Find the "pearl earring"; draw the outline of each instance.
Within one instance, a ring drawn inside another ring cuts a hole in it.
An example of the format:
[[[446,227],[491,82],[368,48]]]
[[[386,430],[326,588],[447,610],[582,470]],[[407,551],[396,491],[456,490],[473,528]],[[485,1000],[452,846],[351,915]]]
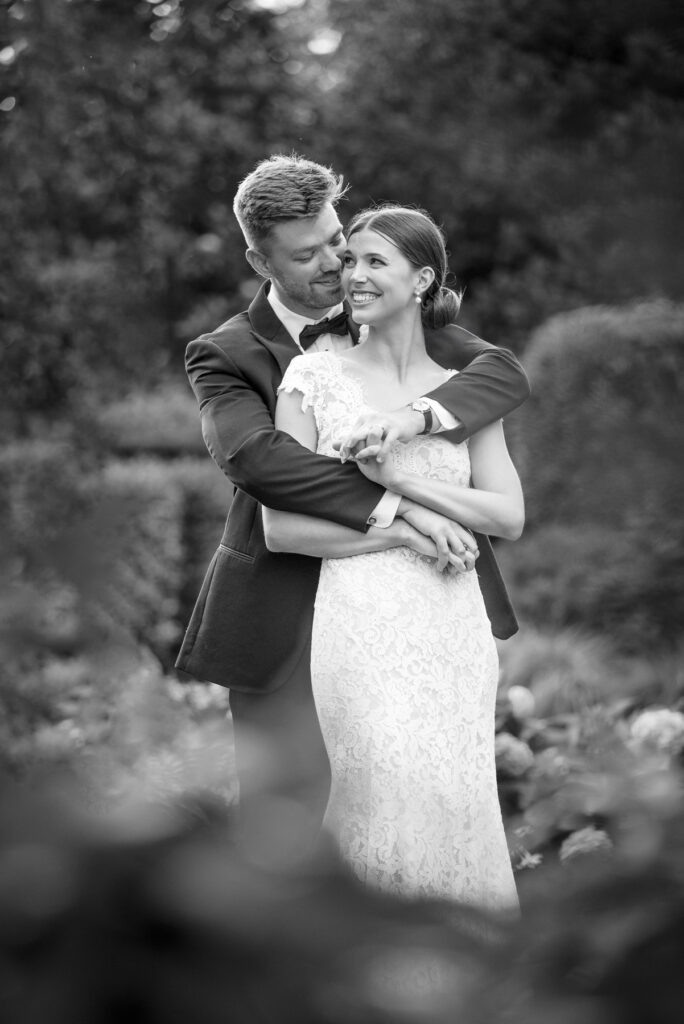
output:
[[[415,302],[418,304],[422,304],[422,295],[417,290],[415,293]]]

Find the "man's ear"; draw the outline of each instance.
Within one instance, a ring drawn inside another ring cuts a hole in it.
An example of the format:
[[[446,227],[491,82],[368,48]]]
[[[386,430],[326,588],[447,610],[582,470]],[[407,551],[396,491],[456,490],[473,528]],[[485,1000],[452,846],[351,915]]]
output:
[[[271,276],[268,258],[261,252],[252,248],[246,249],[245,256],[247,261],[257,274],[264,278],[270,278]]]

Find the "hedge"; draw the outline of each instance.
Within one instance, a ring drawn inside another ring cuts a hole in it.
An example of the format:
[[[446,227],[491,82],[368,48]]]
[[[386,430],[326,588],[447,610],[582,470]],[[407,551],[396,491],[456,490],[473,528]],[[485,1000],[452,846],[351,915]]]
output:
[[[113,460],[101,468],[65,443],[28,441],[8,446],[0,458],[0,484],[7,499],[0,513],[2,552],[16,598],[3,603],[3,615],[8,622],[17,611],[19,595],[42,633],[46,648],[75,654],[87,640],[93,616],[104,624],[152,648],[167,668],[171,663],[207,566],[218,543],[232,493],[229,483],[207,457],[171,460],[147,458]]]
[[[513,547],[501,545],[501,560],[517,606],[524,618],[543,627],[574,625],[607,633],[628,650],[646,649],[653,644],[674,644],[679,640],[684,613],[684,479],[682,468],[684,436],[684,306],[660,300],[620,309],[586,308],[554,318],[536,332],[525,358],[534,393],[515,421],[515,449],[526,497],[527,525],[525,537]]]

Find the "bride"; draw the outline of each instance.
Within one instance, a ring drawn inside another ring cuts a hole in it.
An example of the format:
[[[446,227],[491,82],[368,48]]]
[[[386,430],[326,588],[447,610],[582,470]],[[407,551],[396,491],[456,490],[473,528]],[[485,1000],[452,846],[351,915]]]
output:
[[[408,546],[397,546],[396,533],[379,540],[330,522],[263,508],[266,543],[272,549],[323,557],[314,618],[312,660],[314,694],[334,778],[325,822],[354,871],[368,884],[401,894],[445,897],[495,909],[516,906],[516,894],[497,795],[494,756],[494,711],[498,674],[497,652],[475,572],[455,523],[479,532],[515,540],[521,533],[524,515],[519,479],[508,454],[501,422],[488,426],[462,444],[451,443],[443,434],[428,434],[388,446],[382,411],[396,409],[435,389],[452,375],[427,356],[423,326],[440,327],[454,320],[460,299],[444,285],[448,264],[442,234],[428,215],[415,209],[387,206],[359,213],[350,225],[342,279],[356,322],[368,326],[364,342],[340,355],[327,352],[301,355],[292,361],[280,387],[275,424],[312,450],[333,457],[355,457],[360,471],[400,495],[404,519],[443,524],[432,531],[441,555],[436,562]]]

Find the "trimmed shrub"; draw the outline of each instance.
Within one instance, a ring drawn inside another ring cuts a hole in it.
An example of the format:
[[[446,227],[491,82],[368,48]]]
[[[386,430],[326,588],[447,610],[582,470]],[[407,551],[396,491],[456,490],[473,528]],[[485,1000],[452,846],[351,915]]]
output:
[[[597,522],[613,528],[646,526],[680,517],[684,484],[682,457],[684,446],[684,307],[664,300],[621,308],[590,307],[555,317],[535,333],[524,358],[532,386],[532,395],[516,419],[516,437],[520,446],[519,460],[525,488],[530,524]]]
[[[34,560],[37,554],[50,546],[66,524],[87,508],[92,492],[89,477],[92,466],[85,455],[66,439],[15,440],[0,450],[0,491],[4,497],[0,505],[0,542],[3,551],[15,559]]]
[[[120,455],[159,455],[163,456],[196,455],[207,455],[202,437],[197,404],[188,386],[170,384],[153,391],[136,391],[106,407],[98,416],[98,423],[102,431],[104,440],[110,450]]]
[[[66,442],[27,441],[10,445],[0,456],[0,486],[6,499],[0,510],[0,554],[8,570],[10,589],[0,604],[0,632],[11,637],[13,650],[20,646],[21,635],[31,631],[38,647],[47,651],[75,654],[85,645],[99,642],[94,635],[95,620],[106,635],[113,628],[150,647],[166,666],[170,666],[208,564],[219,541],[232,493],[230,484],[204,454],[202,459],[163,460],[146,458],[114,461],[101,470]]]
[[[608,632],[624,648],[631,650],[677,641],[684,616],[684,474],[681,467],[684,448],[684,307],[663,300],[621,309],[589,308],[556,317],[540,329],[533,338],[526,358],[533,396],[515,419],[516,454],[526,494],[528,529],[525,539],[513,548],[501,545],[502,562],[521,615],[544,628],[571,625]]]
[[[107,559],[113,575],[109,592],[116,608],[116,618],[152,647],[167,667],[173,662],[178,644],[210,559],[219,542],[232,491],[227,480],[207,458],[201,460],[186,459],[173,461],[142,459],[112,463],[106,470],[104,481],[105,499],[110,529],[105,531],[109,547]]]
[[[182,540],[183,492],[170,480],[165,464],[151,459],[111,463],[105,470],[102,482],[102,497],[97,516],[98,543],[103,570],[105,602],[116,623],[159,653],[177,637],[178,597],[182,579],[183,545]]]
[[[232,497],[232,485],[206,455],[201,459],[184,458],[167,463],[165,468],[169,481],[180,488],[183,498],[182,534],[183,550],[183,577],[179,593],[179,616],[183,626],[187,623],[202,582],[205,572],[222,536],[223,528]]]

